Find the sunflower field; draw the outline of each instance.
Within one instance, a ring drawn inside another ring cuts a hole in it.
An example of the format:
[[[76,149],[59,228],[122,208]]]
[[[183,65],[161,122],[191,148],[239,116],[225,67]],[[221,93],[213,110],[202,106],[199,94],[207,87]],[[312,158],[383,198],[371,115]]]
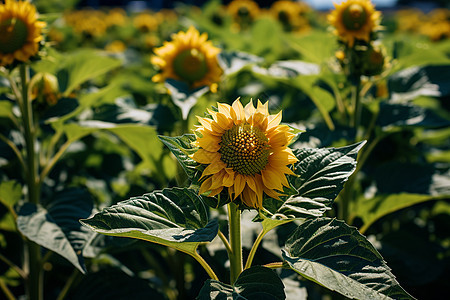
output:
[[[370,0],[339,0],[327,9],[314,8],[311,1],[160,1],[0,0],[0,299],[96,299],[301,299],[447,299],[450,269],[450,6],[446,1],[422,2],[413,7],[400,0],[388,8]]]

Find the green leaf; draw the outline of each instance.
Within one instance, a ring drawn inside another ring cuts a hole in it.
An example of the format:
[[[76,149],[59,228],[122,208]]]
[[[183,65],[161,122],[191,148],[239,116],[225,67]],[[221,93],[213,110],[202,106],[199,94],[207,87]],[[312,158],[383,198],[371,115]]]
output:
[[[13,102],[5,100],[1,100],[3,101],[0,101],[0,118],[8,118],[12,116],[12,114]]]
[[[359,230],[363,233],[375,222],[381,218],[391,213],[423,202],[447,198],[449,196],[442,196],[418,194],[400,193],[398,194],[382,195],[369,199],[359,199],[356,203],[352,203],[352,207],[350,209],[353,218],[358,217],[362,219],[363,225]]]
[[[157,136],[155,128],[141,124],[120,124],[91,120],[75,123],[63,124],[59,126],[54,125],[57,130],[62,130],[66,135],[69,142],[73,142],[97,131],[101,130],[110,132],[118,136],[125,144],[136,152],[143,161],[143,166],[149,168],[156,173],[156,172],[159,167],[159,161],[162,154],[162,146],[157,141]]]
[[[195,89],[191,89],[185,82],[179,81],[172,79],[168,79],[165,81],[165,85],[170,92],[171,98],[175,105],[176,105],[181,109],[182,115],[183,120],[186,120],[191,109],[197,102],[198,98],[205,94],[205,93],[209,91],[209,87],[207,86],[200,87]]]
[[[268,299],[286,299],[283,283],[276,273],[270,269],[260,266],[255,266],[243,271],[239,276],[233,286],[214,280],[207,280],[201,290],[197,298],[198,300],[219,299]]]
[[[191,189],[172,188],[145,194],[139,197],[134,197],[105,209],[88,219],[81,220],[82,224],[89,226],[93,231],[108,235],[136,238],[168,246],[191,255],[196,255],[196,249],[199,244],[211,242],[218,233],[218,224],[216,220],[208,222],[207,211],[200,197]]]
[[[252,67],[253,72],[263,75],[275,77],[288,78],[295,77],[301,75],[317,75],[320,71],[319,65],[312,63],[300,61],[290,60],[284,61],[278,61],[272,64],[267,68],[260,67],[256,65]]]
[[[92,199],[88,193],[79,189],[69,189],[56,194],[54,198],[46,208],[30,203],[26,203],[20,207],[17,220],[17,225],[20,232],[29,239],[40,245],[57,253],[65,258],[82,272],[86,272],[81,251],[88,240],[92,237],[93,233],[82,226],[78,222],[79,218],[86,218],[92,213],[93,207]]]
[[[440,97],[450,95],[450,89],[447,78],[450,78],[450,65],[429,65],[420,67],[418,66],[411,67],[400,71],[390,76],[388,80],[388,88],[391,94],[391,100],[396,102],[401,101],[408,101],[418,97],[419,96],[429,96]]]
[[[297,190],[297,196],[312,199],[322,203],[328,206],[332,203],[342,189],[344,184],[352,174],[356,167],[356,160],[358,152],[364,145],[366,141],[363,141],[352,145],[338,148],[322,148],[318,149],[312,148],[295,149],[294,153],[298,160],[294,165],[294,171],[298,176],[292,179],[291,183]]]
[[[248,53],[236,51],[223,51],[218,54],[218,61],[220,66],[224,71],[224,75],[229,75],[237,72],[247,66],[256,64],[262,62],[263,58]]]
[[[71,92],[81,84],[90,79],[95,78],[121,65],[119,60],[106,56],[100,52],[88,49],[85,49],[66,55],[63,61],[63,64],[57,74],[61,92],[62,92],[64,96],[68,96]]]
[[[17,204],[20,199],[22,195],[22,188],[20,184],[14,180],[9,180],[11,181],[4,181],[0,183],[0,203],[4,204],[6,207],[11,208],[16,204]]]
[[[324,89],[319,85],[319,76],[301,76],[293,79],[292,83],[297,87],[301,88],[302,92],[309,97],[314,104],[316,106],[328,127],[332,131],[336,128],[333,122],[329,113],[334,109],[335,105],[335,100],[334,96]]]
[[[377,125],[381,126],[383,130],[387,131],[393,128],[423,127],[432,128],[448,127],[450,124],[450,120],[447,120],[441,117],[431,110],[426,108],[414,105],[406,104],[386,103],[384,102],[380,104],[380,109],[377,120]]]
[[[195,134],[184,134],[186,135],[176,137],[158,136],[161,141],[165,144],[174,155],[183,168],[190,180],[195,184],[202,174],[197,168],[199,164],[188,156],[196,152],[196,149],[190,144],[196,140]]]
[[[308,221],[298,227],[291,236],[286,243],[286,248],[283,252],[283,258],[289,267],[304,277],[352,299],[414,299],[407,292],[402,289],[381,256],[365,237],[358,232],[356,228],[346,225],[343,221],[327,218],[320,218]]]

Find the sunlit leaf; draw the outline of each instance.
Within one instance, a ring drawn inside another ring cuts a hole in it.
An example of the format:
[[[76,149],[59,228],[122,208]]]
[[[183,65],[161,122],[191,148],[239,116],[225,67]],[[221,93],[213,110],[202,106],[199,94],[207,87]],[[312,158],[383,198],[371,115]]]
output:
[[[191,109],[197,102],[198,98],[204,94],[209,91],[209,87],[205,86],[194,89],[192,89],[184,82],[179,81],[171,79],[167,79],[165,82],[165,86],[166,86],[173,101],[181,110],[183,119],[186,120]]]
[[[61,67],[57,74],[61,92],[66,96],[70,95],[71,92],[81,84],[88,80],[104,74],[109,71],[121,65],[119,60],[109,57],[94,50],[81,50],[74,53],[66,54]]]
[[[270,299],[286,299],[283,283],[276,273],[270,269],[260,266],[255,266],[243,271],[233,285],[229,285],[215,280],[207,280],[200,291],[197,299],[201,300],[218,299]]]
[[[450,65],[429,65],[427,66],[415,66],[400,71],[390,76],[388,80],[388,88],[391,94],[391,100],[397,102],[411,100],[419,96],[433,96],[438,97],[450,95],[450,89],[447,78],[450,78]]]
[[[354,144],[339,148],[325,148],[315,149],[313,148],[295,149],[294,153],[298,160],[294,165],[294,171],[298,176],[292,178],[291,184],[297,189],[298,196],[318,200],[328,206],[332,203],[342,189],[344,184],[356,168],[356,160],[358,152],[364,145],[365,141]]]
[[[196,149],[190,144],[196,140],[195,135],[191,134],[184,134],[186,135],[176,137],[158,136],[161,141],[165,144],[174,155],[183,168],[190,180],[196,182],[200,176],[199,170],[196,168],[200,165],[189,156],[196,152]]]
[[[360,229],[360,232],[364,232],[375,222],[381,218],[389,214],[423,202],[441,199],[448,197],[449,196],[442,196],[419,194],[400,193],[396,194],[381,195],[370,199],[359,199],[357,203],[353,203],[350,210],[351,212],[351,216],[361,218],[363,225]]]
[[[286,248],[282,255],[289,267],[304,277],[352,299],[413,299],[407,292],[402,289],[379,253],[355,228],[335,219],[319,218],[302,223],[286,242]]]
[[[29,239],[40,245],[57,253],[65,258],[82,272],[86,272],[81,251],[85,244],[93,234],[79,223],[78,219],[87,217],[92,213],[93,207],[93,203],[89,194],[83,190],[75,189],[66,189],[56,195],[45,208],[40,205],[36,205],[31,203],[26,203],[20,207],[17,220],[17,225],[20,232]]]
[[[218,56],[218,60],[219,64],[224,71],[225,75],[229,75],[237,72],[244,68],[244,67],[262,62],[263,60],[262,58],[248,53],[236,51],[222,51]]]
[[[4,204],[7,207],[11,208],[16,204],[17,204],[20,199],[22,195],[22,189],[21,185],[17,182],[13,180],[9,180],[11,181],[2,181],[0,184],[0,203]]]
[[[380,105],[380,109],[377,121],[377,125],[381,126],[386,130],[399,127],[403,128],[410,127],[418,127],[437,128],[450,126],[450,120],[447,120],[441,117],[431,110],[426,108],[414,105],[389,103],[382,102]]]
[[[218,233],[218,223],[214,220],[208,221],[207,211],[200,197],[193,191],[189,189],[173,188],[146,194],[139,197],[134,197],[105,209],[88,219],[81,220],[82,223],[97,232],[108,235],[136,238],[168,246],[187,253],[193,255],[199,244],[210,242]]]

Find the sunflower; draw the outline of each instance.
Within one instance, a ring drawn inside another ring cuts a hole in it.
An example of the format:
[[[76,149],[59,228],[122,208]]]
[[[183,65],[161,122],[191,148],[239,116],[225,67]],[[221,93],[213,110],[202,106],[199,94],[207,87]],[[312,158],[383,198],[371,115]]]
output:
[[[239,30],[244,30],[248,28],[253,21],[257,18],[260,13],[260,9],[256,1],[250,0],[233,0],[228,4],[227,11],[231,16],[234,22],[235,27]]]
[[[209,196],[218,195],[225,187],[232,202],[239,197],[246,206],[256,208],[262,208],[263,193],[276,199],[283,195],[283,186],[290,186],[285,175],[296,175],[287,166],[294,163],[298,160],[287,146],[294,136],[289,126],[285,125],[279,125],[282,117],[281,111],[275,115],[270,115],[268,111],[268,102],[262,104],[259,100],[256,109],[251,101],[244,107],[238,99],[233,102],[232,106],[222,103],[217,103],[218,111],[207,110],[212,118],[197,117],[201,125],[195,131],[197,137],[193,144],[200,148],[190,157],[199,163],[207,165],[202,174],[201,179],[200,194],[210,191]]]
[[[43,38],[41,31],[45,24],[44,22],[37,21],[37,14],[35,6],[34,6],[28,2],[22,1],[5,0],[5,4],[0,4],[0,66],[8,65],[12,63],[16,60],[23,62],[27,61],[39,51],[39,43]]]
[[[371,33],[378,28],[380,20],[381,14],[379,11],[375,11],[373,4],[368,0],[348,0],[340,4],[334,4],[336,9],[328,15],[328,21],[336,28],[335,33],[344,41],[348,43],[350,47],[353,47],[355,39],[363,40],[369,42]]]
[[[156,82],[161,82],[168,78],[184,81],[192,88],[208,85],[214,93],[217,89],[217,83],[220,79],[222,71],[217,62],[217,56],[220,51],[220,49],[213,46],[211,41],[207,41],[207,33],[200,34],[192,25],[187,32],[180,32],[173,34],[171,42],[164,42],[163,46],[155,49],[153,53],[157,54],[151,58],[151,62],[160,68],[162,72],[154,76],[152,80]]]

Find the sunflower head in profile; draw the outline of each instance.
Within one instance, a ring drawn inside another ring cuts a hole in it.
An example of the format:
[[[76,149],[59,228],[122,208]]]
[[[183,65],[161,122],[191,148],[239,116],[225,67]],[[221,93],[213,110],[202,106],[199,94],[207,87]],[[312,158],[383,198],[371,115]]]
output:
[[[345,42],[352,48],[356,40],[363,40],[369,43],[371,33],[378,29],[381,15],[380,11],[376,11],[370,0],[348,0],[339,4],[335,4],[335,9],[328,16],[328,20],[331,25],[335,27],[335,33]]]
[[[156,82],[161,82],[168,78],[170,78],[186,82],[191,88],[195,88],[203,86],[210,86],[211,91],[215,92],[223,70],[218,66],[217,56],[221,50],[213,46],[211,41],[207,41],[207,33],[200,34],[192,25],[187,32],[180,32],[173,34],[171,42],[164,42],[163,46],[153,50],[155,54],[150,61],[162,71],[151,79]]]
[[[288,145],[294,137],[290,127],[286,125],[280,125],[282,115],[281,111],[275,115],[270,115],[268,111],[268,102],[262,104],[259,100],[256,109],[251,100],[244,108],[238,98],[230,105],[222,103],[217,103],[217,111],[208,110],[211,118],[198,117],[200,125],[195,131],[197,137],[193,145],[200,148],[190,157],[199,163],[206,165],[201,177],[202,183],[200,187],[200,194],[210,191],[209,196],[217,195],[226,187],[231,201],[240,200],[248,207],[262,208],[263,194],[276,199],[283,195],[283,186],[288,187],[289,185],[286,175],[295,175],[288,165],[295,163],[297,159]]]
[[[37,20],[37,14],[35,6],[25,1],[21,1],[5,0],[5,4],[0,4],[0,66],[5,66],[11,64],[15,61],[26,62],[33,56],[36,55],[39,49],[39,42],[44,39],[41,33],[42,29],[46,24]]]

